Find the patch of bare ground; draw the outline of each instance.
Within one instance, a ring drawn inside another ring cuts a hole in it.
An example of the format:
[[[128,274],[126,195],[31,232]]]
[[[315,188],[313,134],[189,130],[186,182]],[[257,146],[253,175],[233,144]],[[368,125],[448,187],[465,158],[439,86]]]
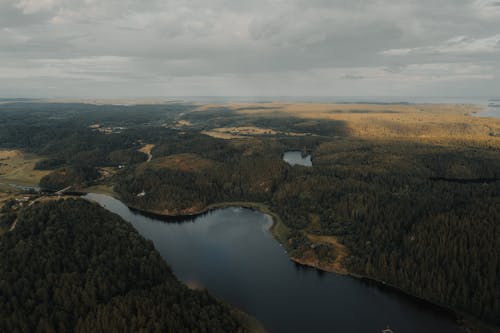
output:
[[[150,162],[152,158],[153,157],[151,152],[152,150],[155,146],[154,144],[145,144],[144,146],[139,149],[138,150],[138,151],[143,153],[147,155],[147,162]]]
[[[22,154],[17,150],[0,150],[0,159],[8,159],[20,156]]]
[[[101,181],[106,180],[112,177],[113,176],[118,172],[119,168],[115,167],[99,167],[98,169],[97,167],[99,174],[99,180]]]
[[[348,254],[347,248],[339,242],[336,236],[324,236],[309,234],[305,234],[314,247],[325,244],[334,249],[335,255],[335,259],[321,260],[313,249],[305,252],[301,258],[291,258],[295,261],[301,264],[319,269],[324,271],[337,273],[338,274],[349,274],[348,270],[341,264],[343,260]]]
[[[236,135],[229,133],[220,132],[213,130],[204,130],[206,131],[201,131],[201,134],[207,135],[213,137],[213,138],[229,140],[232,139],[244,139],[245,137],[240,135]]]
[[[193,124],[190,121],[186,120],[179,120],[175,125],[176,128],[187,127],[191,126]]]

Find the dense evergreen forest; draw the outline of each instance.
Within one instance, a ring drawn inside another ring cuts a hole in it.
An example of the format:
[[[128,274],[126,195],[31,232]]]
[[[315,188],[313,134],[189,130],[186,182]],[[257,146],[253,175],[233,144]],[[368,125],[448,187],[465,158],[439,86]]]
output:
[[[112,186],[117,196],[132,207],[164,214],[188,214],[196,212],[211,204],[229,201],[253,201],[265,203],[279,215],[288,229],[285,244],[293,258],[313,256],[327,261],[336,255],[336,249],[329,244],[313,244],[313,235],[333,236],[347,247],[348,255],[341,262],[350,272],[383,281],[409,293],[475,316],[500,326],[500,151],[494,142],[464,135],[464,139],[441,137],[434,140],[376,137],[370,139],[353,136],[347,125],[339,121],[314,122],[292,117],[241,114],[223,108],[191,113],[193,106],[177,104],[137,108],[111,107],[97,111],[91,106],[53,106],[15,103],[1,108],[0,138],[2,146],[28,150],[47,157],[38,167],[54,171],[40,182],[43,187],[56,189],[69,185],[84,189],[88,185],[103,183]],[[200,133],[215,126],[263,126],[278,131],[304,131],[307,136],[265,135],[223,140]],[[312,153],[313,167],[289,166],[281,160],[284,151],[303,148]],[[154,144],[150,163],[138,149],[145,143]],[[118,130],[106,134],[89,127],[95,123]],[[101,173],[102,168],[115,168],[114,176],[103,179]],[[190,126],[176,126],[179,120],[189,121]],[[464,132],[471,128],[463,125]]]
[[[486,177],[499,178],[500,158],[488,160],[486,151],[481,158],[478,153],[468,149],[454,152],[443,164],[441,148],[413,145],[400,148],[401,144],[384,142],[380,144],[363,143],[364,153],[351,153],[365,162],[359,164],[335,167],[334,159],[343,164],[348,162],[348,155],[341,152],[346,148],[341,145],[318,148],[315,169],[307,179],[293,178],[288,187],[276,195],[275,209],[285,217],[285,221],[294,221],[294,216],[300,216],[299,212],[320,212],[320,226],[312,225],[307,219],[295,220],[297,228],[315,233],[337,235],[349,249],[351,255],[343,263],[353,272],[392,284],[415,295],[467,312],[500,324],[500,256],[500,182],[454,182],[433,180],[430,175],[449,175],[453,177],[464,177],[450,170],[456,165],[454,159],[460,159],[465,177],[479,178]],[[302,199],[289,203],[289,197],[298,197]],[[382,149],[386,151],[382,158],[376,152]],[[404,161],[394,165],[394,158]],[[379,171],[368,166],[379,165]],[[475,157],[468,159],[464,157],[470,154]],[[340,153],[346,158],[340,160]]]
[[[245,331],[232,310],[204,291],[190,290],[176,279],[167,265],[151,243],[142,238],[133,227],[117,216],[96,205],[83,200],[69,199],[36,204],[18,213],[16,228],[0,237],[0,309],[0,332],[140,332],[240,332]]]
[[[352,272],[377,279],[396,286],[413,294],[498,323],[500,308],[500,181],[484,182],[472,180],[486,178],[500,179],[500,157],[488,159],[479,152],[466,149],[452,153],[440,148],[414,144],[402,148],[400,143],[357,142],[356,149],[345,151],[345,145],[319,145],[314,151],[314,168],[290,167],[280,161],[280,154],[272,150],[272,144],[266,147],[274,158],[265,158],[257,151],[252,156],[244,156],[242,151],[214,166],[187,172],[152,167],[131,169],[119,176],[115,189],[126,202],[133,206],[162,213],[191,213],[213,203],[236,200],[260,201],[269,204],[292,231],[289,244],[292,256],[300,257],[310,250],[312,244],[304,234],[335,235],[348,247],[350,254],[344,261],[344,265]],[[434,176],[466,177],[464,182],[436,180]],[[452,171],[457,159],[462,163],[464,171],[456,172]],[[405,164],[392,165],[394,157],[402,160]],[[143,197],[135,195],[143,190],[148,194]],[[382,157],[375,152],[382,149],[386,151]],[[448,163],[443,162],[442,154],[447,154]],[[316,247],[317,255],[321,257],[321,247]],[[468,159],[461,156],[472,154]]]

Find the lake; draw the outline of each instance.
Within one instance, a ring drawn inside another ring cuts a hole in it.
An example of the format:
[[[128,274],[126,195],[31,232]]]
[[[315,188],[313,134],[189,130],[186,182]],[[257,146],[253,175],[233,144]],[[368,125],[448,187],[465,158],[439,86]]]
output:
[[[272,221],[270,217],[257,211],[240,208],[219,209],[180,223],[169,223],[143,216],[128,209],[123,203],[109,196],[89,193],[85,198],[95,201],[128,221],[147,239],[152,240],[156,248],[169,264],[177,277],[188,284],[206,288],[215,296],[245,311],[258,319],[269,332],[379,332],[388,326],[396,333],[438,332],[442,333],[463,332],[451,314],[431,305],[374,283],[331,273],[325,273],[298,265],[290,261],[285,251],[269,232]]]
[[[308,166],[308,167],[312,166],[312,164],[311,155],[309,155],[303,156],[301,151],[287,151],[289,152],[285,152],[283,156],[283,160],[287,163],[293,166],[294,165]]]
[[[497,103],[493,106],[494,105],[488,105],[490,106],[486,107],[484,111],[479,113],[475,114],[475,116],[483,117],[487,117],[500,118],[500,102],[495,102]]]

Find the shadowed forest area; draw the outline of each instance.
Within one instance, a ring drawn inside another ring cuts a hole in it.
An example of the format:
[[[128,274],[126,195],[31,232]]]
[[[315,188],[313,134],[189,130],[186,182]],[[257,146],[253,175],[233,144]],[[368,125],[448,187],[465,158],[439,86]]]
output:
[[[469,116],[474,109],[465,106],[401,105],[268,105],[200,106],[188,104],[169,104],[149,106],[99,106],[76,104],[11,103],[0,106],[0,148],[27,152],[43,157],[34,168],[51,172],[40,180],[41,187],[54,190],[69,186],[83,192],[90,186],[102,186],[133,208],[165,215],[196,214],[212,204],[235,201],[264,203],[280,217],[285,227],[276,235],[295,260],[321,268],[364,276],[384,282],[417,296],[500,326],[500,120]],[[302,150],[312,153],[313,167],[290,166],[281,159],[287,150]],[[139,149],[150,144],[152,160]],[[341,267],[333,264],[340,255]]]

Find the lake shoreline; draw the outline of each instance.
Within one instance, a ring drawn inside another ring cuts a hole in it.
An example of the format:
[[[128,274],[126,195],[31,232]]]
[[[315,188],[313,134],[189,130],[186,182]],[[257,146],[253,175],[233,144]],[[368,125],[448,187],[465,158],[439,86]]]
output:
[[[274,239],[283,247],[289,259],[293,262],[299,265],[322,272],[348,276],[355,279],[375,284],[380,287],[400,294],[432,307],[452,317],[456,323],[460,325],[465,331],[470,333],[481,332],[485,328],[491,330],[487,332],[500,332],[498,328],[460,311],[418,296],[412,294],[387,282],[362,275],[357,274],[346,269],[343,271],[331,270],[327,269],[320,263],[314,262],[291,256],[288,246],[288,238],[290,230],[284,223],[279,215],[271,210],[269,206],[264,203],[243,201],[213,203],[206,206],[202,209],[189,214],[169,215],[153,210],[147,210],[135,207],[124,203],[130,210],[142,215],[169,223],[180,223],[186,221],[192,220],[216,210],[233,207],[239,207],[260,212],[272,219],[272,224],[269,230]],[[113,192],[102,193],[115,198],[115,199],[122,200],[118,194]]]

